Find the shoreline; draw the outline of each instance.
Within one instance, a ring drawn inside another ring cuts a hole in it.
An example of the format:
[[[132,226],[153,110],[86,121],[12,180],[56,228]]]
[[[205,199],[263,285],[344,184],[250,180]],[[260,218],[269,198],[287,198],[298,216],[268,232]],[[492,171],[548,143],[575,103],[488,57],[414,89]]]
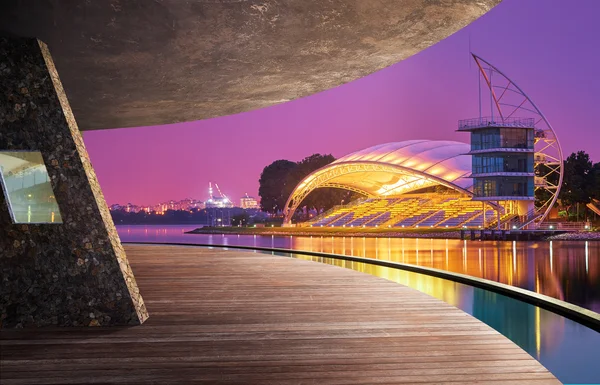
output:
[[[287,228],[280,227],[248,228],[238,228],[226,227],[220,228],[204,227],[185,232],[185,234],[216,234],[245,235],[278,236],[303,236],[336,237],[403,238],[452,239],[460,239],[460,230],[430,229],[416,229],[394,230],[373,228],[357,230],[350,228]],[[572,240],[581,241],[600,241],[600,232],[596,231],[581,231],[575,232],[563,233],[544,237],[538,240],[545,241],[568,241]]]

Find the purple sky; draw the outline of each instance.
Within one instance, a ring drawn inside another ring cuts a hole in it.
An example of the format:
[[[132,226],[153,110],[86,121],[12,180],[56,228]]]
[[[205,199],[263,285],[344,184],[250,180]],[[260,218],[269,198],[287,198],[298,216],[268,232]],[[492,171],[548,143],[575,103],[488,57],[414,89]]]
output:
[[[600,63],[600,0],[504,0],[500,5],[469,26],[419,54],[374,74],[328,91],[273,107],[225,117],[171,125],[85,132],[84,139],[108,203],[151,204],[170,199],[196,198],[206,200],[209,181],[218,183],[224,193],[237,202],[244,192],[257,197],[259,175],[264,167],[276,159],[299,160],[313,153],[331,153],[337,157],[376,144],[414,139],[430,139],[468,141],[468,134],[455,132],[457,120],[478,116],[477,71],[468,53],[470,36],[472,51],[494,64],[520,86],[544,113],[556,131],[566,156],[577,150],[586,150],[596,162],[600,161],[600,77],[598,71]]]

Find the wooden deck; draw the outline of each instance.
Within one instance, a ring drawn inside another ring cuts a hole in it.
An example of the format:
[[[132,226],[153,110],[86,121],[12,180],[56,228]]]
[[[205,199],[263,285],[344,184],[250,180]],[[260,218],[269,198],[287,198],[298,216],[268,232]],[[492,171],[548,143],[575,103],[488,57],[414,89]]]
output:
[[[160,246],[127,246],[126,250],[151,317],[143,326],[126,328],[6,330],[1,332],[1,384],[137,383],[156,384],[362,384],[428,383],[560,384],[551,374],[530,356],[506,338],[471,316],[445,303],[402,285],[342,268],[311,262],[248,252]]]

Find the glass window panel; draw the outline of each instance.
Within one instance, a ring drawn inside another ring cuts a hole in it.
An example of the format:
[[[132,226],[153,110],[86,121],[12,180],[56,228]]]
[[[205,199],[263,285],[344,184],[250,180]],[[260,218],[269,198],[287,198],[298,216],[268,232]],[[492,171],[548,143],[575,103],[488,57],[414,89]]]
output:
[[[62,223],[62,217],[51,186],[49,177],[41,153],[37,151],[0,151],[0,178],[8,206],[14,223]]]
[[[502,128],[500,132],[501,140],[501,147],[506,148],[533,148],[533,130],[529,129],[515,128]]]
[[[486,155],[473,155],[472,162],[472,168],[474,173],[486,173],[509,172],[533,172],[533,158],[532,154],[502,154],[490,155],[484,154]]]

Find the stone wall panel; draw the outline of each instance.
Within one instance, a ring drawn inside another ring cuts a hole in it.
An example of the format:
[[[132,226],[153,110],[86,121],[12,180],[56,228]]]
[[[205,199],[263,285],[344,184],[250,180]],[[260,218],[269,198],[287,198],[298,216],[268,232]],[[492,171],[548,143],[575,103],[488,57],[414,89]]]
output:
[[[0,37],[0,150],[28,150],[41,152],[63,220],[63,224],[13,224],[4,194],[0,192],[0,315],[2,327],[20,327],[53,325],[70,326],[84,326],[133,325],[142,323],[148,315],[112,220],[66,96],[46,45],[35,39],[25,39]]]

